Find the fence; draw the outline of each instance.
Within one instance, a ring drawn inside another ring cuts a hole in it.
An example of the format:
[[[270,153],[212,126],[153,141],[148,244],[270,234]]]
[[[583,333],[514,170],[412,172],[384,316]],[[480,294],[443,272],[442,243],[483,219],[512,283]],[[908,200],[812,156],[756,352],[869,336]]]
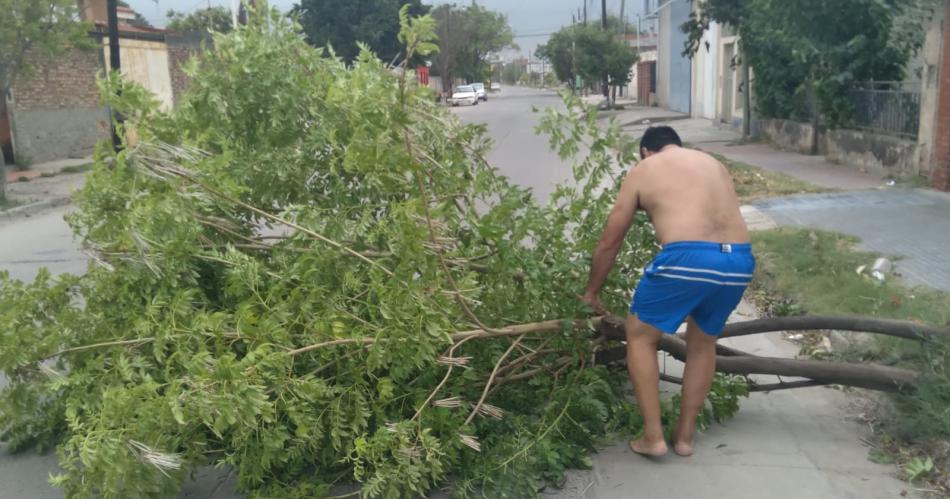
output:
[[[915,139],[918,134],[920,110],[920,82],[880,82],[872,81],[861,85],[849,91],[849,97],[854,107],[854,114],[852,118],[852,127],[894,135],[904,138]]]

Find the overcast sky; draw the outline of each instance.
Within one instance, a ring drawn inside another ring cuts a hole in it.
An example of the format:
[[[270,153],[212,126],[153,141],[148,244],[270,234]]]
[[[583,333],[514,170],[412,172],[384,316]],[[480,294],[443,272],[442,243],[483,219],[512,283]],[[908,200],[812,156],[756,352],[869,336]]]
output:
[[[517,35],[516,42],[521,47],[521,51],[526,54],[548,38],[544,35],[570,23],[572,14],[582,7],[585,0],[477,0],[479,4],[507,15],[511,26]],[[155,26],[162,27],[166,24],[165,14],[170,9],[187,12],[210,5],[231,5],[231,0],[126,0],[133,8],[144,16]],[[642,8],[643,0],[626,0],[626,11],[630,21]],[[598,18],[600,14],[600,1],[588,0],[588,18]],[[286,11],[299,0],[270,0],[271,5]],[[622,0],[607,0],[608,12],[619,14]],[[428,4],[451,3],[433,0],[423,0]],[[465,4],[470,0],[456,0],[456,4]]]

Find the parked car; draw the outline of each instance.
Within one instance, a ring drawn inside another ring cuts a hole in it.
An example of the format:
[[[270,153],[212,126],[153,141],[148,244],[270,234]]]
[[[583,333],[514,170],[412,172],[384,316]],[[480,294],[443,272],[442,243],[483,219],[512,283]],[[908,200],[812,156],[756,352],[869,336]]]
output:
[[[487,101],[487,92],[483,83],[471,83],[470,86],[472,86],[475,90],[479,99],[483,101]]]
[[[492,82],[490,85],[490,91],[493,92],[500,92],[501,88],[500,83],[496,82]]]
[[[449,104],[453,106],[458,106],[462,104],[473,105],[477,105],[479,98],[475,88],[471,85],[462,85],[456,87],[454,92],[448,100]]]

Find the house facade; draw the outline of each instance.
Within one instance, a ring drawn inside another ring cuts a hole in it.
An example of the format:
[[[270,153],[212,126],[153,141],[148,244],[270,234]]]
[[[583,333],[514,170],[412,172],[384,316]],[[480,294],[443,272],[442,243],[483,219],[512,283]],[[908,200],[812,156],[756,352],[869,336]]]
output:
[[[950,35],[946,26],[950,16],[950,0],[931,17],[909,20],[925,27],[927,31],[924,46],[907,68],[905,82],[869,82],[853,89],[851,96],[857,110],[854,124],[842,129],[814,129],[810,123],[757,119],[752,108],[750,129],[780,147],[810,154],[817,143],[819,152],[831,160],[894,176],[917,176],[925,178],[936,188],[950,191]],[[742,128],[747,89],[742,84],[742,72],[735,62],[741,40],[731,26],[712,23],[703,37],[693,58],[683,57],[682,52],[686,36],[679,27],[693,14],[699,15],[700,2],[693,0],[648,0],[648,18],[653,19],[657,30],[656,103],[662,107],[737,128]],[[750,72],[754,82],[755,67]]]
[[[106,0],[77,0],[82,19],[93,23],[94,29],[88,34],[96,40],[99,48],[92,50],[71,49],[53,59],[36,53],[32,60],[35,70],[30,77],[18,79],[7,98],[0,106],[0,146],[8,163],[26,164],[90,155],[98,141],[109,137],[111,128],[108,110],[100,103],[96,79],[109,68],[109,54],[107,30]],[[187,85],[187,77],[182,69],[183,64],[208,41],[207,35],[199,33],[174,33],[163,30],[131,25],[136,15],[131,9],[119,7],[120,49],[123,75],[151,91],[164,109],[170,109],[183,93]]]

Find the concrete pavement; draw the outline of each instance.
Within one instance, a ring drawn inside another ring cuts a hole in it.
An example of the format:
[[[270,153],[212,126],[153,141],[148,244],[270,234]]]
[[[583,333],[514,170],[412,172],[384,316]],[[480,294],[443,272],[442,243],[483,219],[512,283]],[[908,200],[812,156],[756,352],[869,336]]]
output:
[[[881,176],[844,165],[840,165],[828,162],[823,156],[810,156],[776,149],[764,143],[736,144],[723,143],[708,143],[698,146],[701,150],[722,155],[732,160],[787,174],[823,187],[845,190],[870,189],[881,187],[884,183]]]
[[[565,489],[544,491],[541,497],[568,498],[763,498],[884,498],[897,497],[908,487],[894,477],[894,468],[870,463],[866,458],[868,450],[860,443],[866,429],[850,420],[847,395],[821,387],[756,395],[742,401],[739,415],[724,425],[716,425],[698,437],[696,456],[687,459],[669,456],[654,462],[631,454],[624,441],[608,446],[593,456],[594,470],[571,472]],[[556,94],[506,86],[500,94],[492,94],[488,102],[472,108],[459,108],[452,111],[468,122],[486,123],[496,146],[488,158],[504,173],[521,185],[532,187],[538,198],[546,198],[555,184],[570,178],[570,168],[547,149],[547,139],[533,135],[538,116],[529,112],[532,106],[558,105]],[[33,276],[40,265],[63,264],[57,271],[82,271],[82,258],[61,219],[62,209],[42,216],[0,224],[0,267],[9,268],[22,277]],[[0,449],[0,499],[59,498],[62,494],[46,485],[47,474],[55,469],[55,456],[10,455]],[[188,483],[182,497],[237,497],[233,492],[234,479],[224,471],[206,469],[194,481]],[[798,348],[776,335],[761,335],[730,340],[730,345],[763,355],[794,356]],[[669,358],[662,363],[670,374],[678,374],[679,364]],[[743,309],[733,319],[746,320],[752,312]]]

